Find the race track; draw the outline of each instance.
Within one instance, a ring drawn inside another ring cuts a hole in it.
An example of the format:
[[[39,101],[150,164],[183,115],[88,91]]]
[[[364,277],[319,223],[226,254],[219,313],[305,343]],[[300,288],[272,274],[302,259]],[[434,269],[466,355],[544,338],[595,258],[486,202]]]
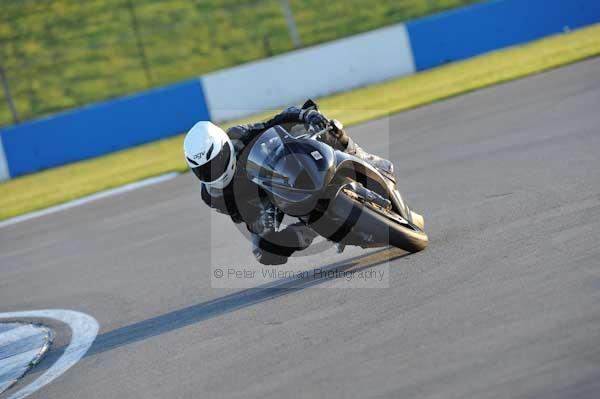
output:
[[[204,209],[193,175],[187,174],[170,181],[0,229],[0,313],[37,309],[73,309],[95,317],[101,328],[88,354],[59,378],[29,397],[34,398],[372,398],[599,398],[600,389],[600,59],[593,59],[564,68],[454,98],[350,129],[351,135],[370,152],[388,154],[395,163],[401,190],[410,204],[425,215],[431,246],[424,252],[406,256],[398,251],[350,249],[338,256],[333,250],[292,260],[300,269],[337,264],[389,272],[389,288],[339,288],[343,281],[324,277],[309,284],[285,283],[266,290],[211,289],[211,263],[226,265],[251,262],[248,244],[226,217]],[[24,386],[49,368],[68,342],[68,332],[59,330],[50,354],[19,385]]]

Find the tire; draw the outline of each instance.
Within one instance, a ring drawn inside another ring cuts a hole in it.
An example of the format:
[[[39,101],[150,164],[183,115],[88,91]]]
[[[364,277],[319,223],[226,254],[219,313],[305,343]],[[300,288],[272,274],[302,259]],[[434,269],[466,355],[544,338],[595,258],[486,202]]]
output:
[[[352,231],[363,232],[373,236],[378,243],[385,243],[412,253],[424,250],[428,245],[428,236],[418,227],[409,223],[409,227],[402,224],[385,215],[392,212],[382,210],[378,211],[376,206],[371,206],[351,197],[342,190],[338,195],[329,210],[335,213],[337,217],[348,221],[346,226],[346,231]],[[356,218],[349,215],[358,215]]]

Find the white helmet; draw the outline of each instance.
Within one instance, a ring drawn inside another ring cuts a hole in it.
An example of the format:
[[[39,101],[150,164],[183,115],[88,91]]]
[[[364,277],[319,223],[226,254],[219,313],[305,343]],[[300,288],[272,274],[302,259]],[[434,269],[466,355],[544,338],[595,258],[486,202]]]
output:
[[[230,183],[234,175],[236,166],[236,156],[233,145],[226,132],[212,123],[207,121],[200,121],[193,126],[185,137],[183,146],[184,152],[188,165],[201,182],[202,181],[208,188],[222,189]]]

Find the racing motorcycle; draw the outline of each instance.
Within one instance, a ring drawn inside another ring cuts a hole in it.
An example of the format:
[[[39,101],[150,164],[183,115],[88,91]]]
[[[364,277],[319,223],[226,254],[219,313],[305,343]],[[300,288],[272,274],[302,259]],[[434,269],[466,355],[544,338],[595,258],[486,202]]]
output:
[[[363,248],[393,246],[409,252],[419,252],[428,246],[428,238],[423,229],[423,218],[407,206],[396,186],[396,180],[394,176],[377,169],[367,162],[352,155],[337,150],[317,140],[322,134],[344,128],[338,120],[332,120],[324,130],[317,132],[309,130],[299,135],[293,135],[281,126],[276,126],[266,131],[253,143],[246,161],[246,171],[248,178],[264,190],[272,201],[283,213],[300,219],[320,235],[338,244],[338,250],[342,250],[347,245],[359,246]]]

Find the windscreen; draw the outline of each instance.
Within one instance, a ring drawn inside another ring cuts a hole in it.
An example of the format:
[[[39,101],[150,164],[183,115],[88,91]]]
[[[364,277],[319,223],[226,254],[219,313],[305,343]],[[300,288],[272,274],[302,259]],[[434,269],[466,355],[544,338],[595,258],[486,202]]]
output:
[[[291,155],[283,143],[281,136],[287,134],[282,128],[277,127],[268,130],[261,135],[256,141],[253,146],[248,157],[246,168],[249,178],[253,180],[258,179],[264,184],[268,184],[272,182],[273,184],[290,186],[289,175],[285,171],[296,170],[301,167],[292,153]]]

